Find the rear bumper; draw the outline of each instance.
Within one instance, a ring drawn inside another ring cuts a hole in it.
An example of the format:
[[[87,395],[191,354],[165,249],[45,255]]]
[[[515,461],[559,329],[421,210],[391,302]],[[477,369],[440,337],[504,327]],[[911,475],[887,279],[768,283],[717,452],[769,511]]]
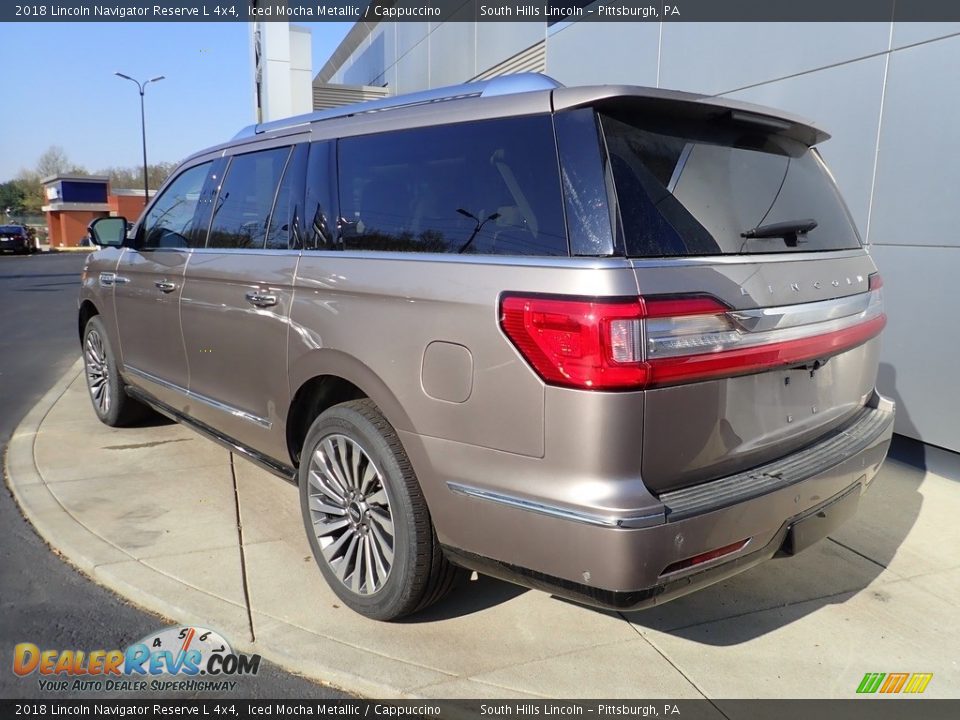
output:
[[[440,534],[444,549],[453,561],[480,572],[595,606],[622,610],[649,607],[727,578],[780,553],[793,555],[825,536],[854,514],[860,496],[867,488],[886,456],[893,430],[894,403],[876,394],[857,417],[818,442],[779,460],[744,473],[660,496],[660,515],[643,508],[642,518],[658,517],[644,528],[586,522],[576,508],[565,508],[568,515],[544,513],[534,500],[521,504],[460,492],[458,500],[447,504],[460,524],[451,535]],[[743,542],[742,546],[723,555],[687,566],[691,558]]]
[[[0,240],[0,252],[23,252],[31,250],[31,244],[26,240]]]

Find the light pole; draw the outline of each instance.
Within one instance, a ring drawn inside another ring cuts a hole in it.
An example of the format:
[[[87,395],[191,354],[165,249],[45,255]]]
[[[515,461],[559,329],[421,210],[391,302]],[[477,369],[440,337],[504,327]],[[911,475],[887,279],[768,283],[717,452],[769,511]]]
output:
[[[145,123],[144,98],[145,87],[150,83],[159,81],[165,79],[164,76],[159,76],[146,81],[142,83],[133,78],[119,72],[115,72],[115,75],[121,78],[126,79],[136,84],[139,91],[141,107],[141,117],[142,139],[144,184],[145,200],[145,205],[149,202],[148,179],[147,153],[146,148]]]

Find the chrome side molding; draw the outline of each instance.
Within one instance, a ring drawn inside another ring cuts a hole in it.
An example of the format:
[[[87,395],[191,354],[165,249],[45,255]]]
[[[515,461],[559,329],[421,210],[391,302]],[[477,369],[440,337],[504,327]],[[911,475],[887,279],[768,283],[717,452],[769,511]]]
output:
[[[662,510],[656,513],[629,517],[621,517],[585,512],[539,502],[448,481],[447,486],[452,492],[555,518],[601,527],[630,529],[651,527],[665,523],[665,512]]]
[[[226,404],[187,389],[129,365],[124,365],[124,371],[146,380],[182,394],[187,398],[194,399],[210,407],[255,424],[265,429],[269,429],[273,426],[271,421],[267,419]]]

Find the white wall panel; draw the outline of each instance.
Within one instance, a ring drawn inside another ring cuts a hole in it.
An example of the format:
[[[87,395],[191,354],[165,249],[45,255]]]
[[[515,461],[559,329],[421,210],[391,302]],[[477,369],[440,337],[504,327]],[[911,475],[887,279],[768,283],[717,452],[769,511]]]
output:
[[[396,40],[396,53],[398,59],[407,53],[426,38],[430,31],[430,24],[427,22],[401,22],[392,24],[395,30]]]
[[[410,49],[407,53],[399,57],[396,66],[396,94],[412,92],[429,87],[429,42],[425,40]]]
[[[919,23],[909,22],[895,22],[893,29],[893,42],[892,47],[896,49],[907,45],[944,37],[960,33],[960,23],[934,22]]]
[[[530,22],[483,22],[475,24],[476,38],[476,75],[544,39],[545,35],[543,24]]]
[[[712,94],[717,94],[885,51],[889,43],[890,23],[721,23],[665,22],[663,26],[660,75],[662,87]]]
[[[882,338],[881,364],[878,385],[881,391],[897,400],[896,432],[956,451],[960,451],[960,409],[956,378],[957,360],[960,356],[960,333],[958,329],[957,306],[953,290],[960,267],[960,248],[927,248],[896,246],[872,246],[871,251],[884,279],[885,306],[889,322]]]
[[[476,75],[476,37],[473,23],[459,22],[445,22],[434,28],[428,39],[430,46],[430,87],[439,87],[462,83]]]
[[[623,83],[650,86],[656,86],[659,23],[577,22],[547,37],[547,74],[566,85],[605,84]]]
[[[960,225],[957,221],[957,207],[960,194],[960,93],[960,36],[893,52],[890,58],[878,159],[878,170],[870,241],[874,243],[920,245],[946,245],[960,247]]]

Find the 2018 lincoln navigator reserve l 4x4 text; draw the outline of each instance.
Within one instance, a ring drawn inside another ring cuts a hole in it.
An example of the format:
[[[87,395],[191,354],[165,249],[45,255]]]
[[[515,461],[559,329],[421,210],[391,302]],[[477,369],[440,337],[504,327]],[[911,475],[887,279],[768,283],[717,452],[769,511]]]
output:
[[[123,426],[149,405],[299,486],[303,520],[319,569],[345,604],[372,618],[392,620],[439,600],[468,568],[604,608],[641,608],[690,592],[774,556],[800,552],[850,516],[884,459],[892,433],[893,404],[875,392],[880,333],[885,324],[879,275],[815,146],[829,136],[803,120],[736,101],[630,86],[563,87],[542,75],[516,75],[261,124],[182,162],[127,234],[125,218],[103,218],[90,225],[101,249],[88,258],[79,303],[79,329],[92,405],[103,423]]]

